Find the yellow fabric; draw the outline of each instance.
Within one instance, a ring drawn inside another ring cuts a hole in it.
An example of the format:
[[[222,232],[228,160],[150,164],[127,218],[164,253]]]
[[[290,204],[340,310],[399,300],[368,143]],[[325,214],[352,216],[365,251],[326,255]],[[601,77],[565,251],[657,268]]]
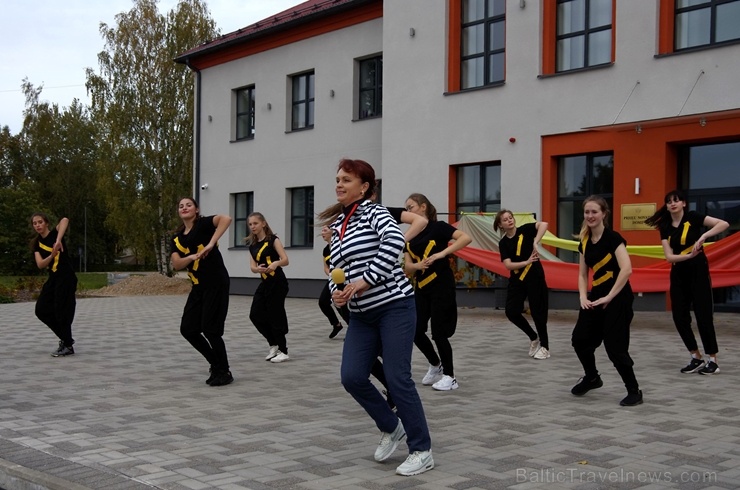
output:
[[[601,284],[614,276],[612,271],[609,271],[599,278],[592,281],[592,287],[595,287]]]
[[[54,258],[51,270],[53,271],[51,272],[56,272],[58,267],[59,259],[60,254],[57,254]],[[53,248],[51,248],[47,246],[40,242],[39,243],[39,247],[46,251],[51,252],[49,253],[53,252]]]
[[[436,272],[434,272],[423,280],[418,283],[418,286],[420,289],[427,285],[430,282],[436,278],[437,276]]]
[[[522,281],[524,281],[525,276],[526,276],[530,269],[532,264],[528,264],[523,270],[520,277],[518,278]]]

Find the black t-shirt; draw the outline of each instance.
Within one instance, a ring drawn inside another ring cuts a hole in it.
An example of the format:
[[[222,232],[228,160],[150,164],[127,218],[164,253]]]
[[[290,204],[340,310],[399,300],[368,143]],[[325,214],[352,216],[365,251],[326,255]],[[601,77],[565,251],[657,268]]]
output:
[[[536,223],[529,223],[517,227],[514,236],[510,238],[505,235],[500,239],[499,248],[502,262],[508,259],[514,262],[522,262],[528,260],[534,249],[534,241],[537,235]],[[510,271],[510,279],[517,279],[523,281],[527,280],[531,277],[537,276],[542,277],[544,274],[544,270],[540,261],[536,261],[522,268]]]
[[[398,224],[402,224],[401,215],[404,211],[407,211],[403,208],[399,207],[387,207],[387,208],[389,212],[396,222]]]
[[[330,246],[328,243],[324,248],[322,254],[323,254],[324,262],[327,266],[330,266]]]
[[[670,247],[674,254],[678,255],[690,253],[693,247],[703,232],[703,224],[706,216],[700,213],[693,211],[685,212],[678,227],[673,227],[672,224],[660,231],[661,240],[668,240]]]
[[[183,230],[177,233],[170,242],[171,253],[176,253],[183,258],[197,253],[208,245],[216,231],[216,227],[213,222],[214,216],[209,216],[197,218],[188,234]],[[189,263],[187,267],[188,274],[194,286],[204,286],[214,284],[223,284],[229,282],[229,276],[224,264],[222,256],[217,243],[205,258]]]
[[[593,278],[591,286],[591,293],[590,298],[594,300],[608,295],[612,288],[621,269],[620,268],[616,256],[616,250],[622,244],[626,245],[626,241],[619,233],[606,227],[601,237],[597,243],[593,243],[588,235],[578,246],[578,251],[584,255],[585,262],[588,267],[593,270]],[[631,291],[629,281],[621,291]]]
[[[414,263],[418,263],[432,255],[442,251],[447,248],[448,244],[457,229],[448,223],[439,221],[431,221],[419,234],[406,244],[406,250]],[[437,260],[427,269],[415,272],[416,287],[421,290],[444,287],[455,289],[454,276],[448,258]]]
[[[62,251],[52,260],[47,268],[49,273],[50,277],[74,276],[74,270],[70,261],[65,240],[62,237]],[[57,240],[59,231],[55,228],[49,232],[45,238],[39,236],[34,251],[39,253],[42,259],[48,258],[53,253],[53,247]]]
[[[273,236],[257,242],[250,244],[249,248],[251,256],[258,265],[263,265],[267,266],[276,261],[280,260],[280,256],[274,246],[274,243],[277,236],[273,235]],[[286,280],[282,267],[278,267],[275,271],[267,274],[260,274],[263,280],[281,279]]]

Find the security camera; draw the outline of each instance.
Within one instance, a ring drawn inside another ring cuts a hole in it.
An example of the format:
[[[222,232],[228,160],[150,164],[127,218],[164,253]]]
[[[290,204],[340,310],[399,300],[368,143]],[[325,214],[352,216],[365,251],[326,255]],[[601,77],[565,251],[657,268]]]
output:
[[[206,190],[208,187],[209,186],[208,183],[205,183],[201,185],[201,189],[204,190]]]

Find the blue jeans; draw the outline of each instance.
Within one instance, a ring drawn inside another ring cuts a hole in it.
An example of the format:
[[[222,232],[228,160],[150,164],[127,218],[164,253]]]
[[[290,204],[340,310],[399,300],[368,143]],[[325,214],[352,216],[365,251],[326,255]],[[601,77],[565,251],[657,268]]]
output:
[[[346,390],[365,410],[375,422],[380,431],[390,433],[396,429],[399,416],[406,431],[409,452],[430,450],[431,440],[422,404],[411,375],[411,357],[416,329],[416,315],[414,298],[409,296],[364,312],[352,312],[344,343],[341,370],[341,381]],[[391,410],[383,397],[369,379],[372,366],[382,350],[383,366],[389,390],[397,407],[398,416]]]

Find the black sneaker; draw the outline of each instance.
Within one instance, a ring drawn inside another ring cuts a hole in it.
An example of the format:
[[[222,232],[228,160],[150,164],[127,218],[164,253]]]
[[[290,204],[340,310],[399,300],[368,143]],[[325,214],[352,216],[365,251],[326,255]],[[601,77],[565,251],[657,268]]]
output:
[[[338,324],[334,326],[332,331],[329,335],[330,340],[331,339],[335,338],[338,334],[343,328],[344,327],[340,324]]]
[[[700,370],[705,364],[705,360],[701,359],[692,358],[689,364],[685,367],[680,370],[681,373],[689,374],[694,373]]]
[[[706,375],[711,375],[718,374],[720,373],[720,369],[716,362],[710,361],[710,362],[706,364],[703,368],[699,369],[699,374]]]
[[[215,375],[213,380],[211,381],[210,386],[223,386],[232,383],[234,379],[230,371],[222,371]]]
[[[585,394],[590,390],[599,388],[603,386],[603,382],[598,374],[596,377],[588,381],[585,376],[580,379],[578,384],[577,384],[572,388],[571,393],[577,396],[581,396]]]
[[[643,398],[642,391],[638,390],[637,392],[633,392],[629,393],[625,398],[620,401],[620,406],[635,406],[643,403]]]
[[[206,384],[211,385],[217,374],[212,365],[209,369],[209,373],[210,375],[208,379],[206,380]]]
[[[65,346],[63,341],[60,341],[58,349],[51,353],[51,357],[61,357],[70,355],[74,355],[74,350],[72,346]]]

